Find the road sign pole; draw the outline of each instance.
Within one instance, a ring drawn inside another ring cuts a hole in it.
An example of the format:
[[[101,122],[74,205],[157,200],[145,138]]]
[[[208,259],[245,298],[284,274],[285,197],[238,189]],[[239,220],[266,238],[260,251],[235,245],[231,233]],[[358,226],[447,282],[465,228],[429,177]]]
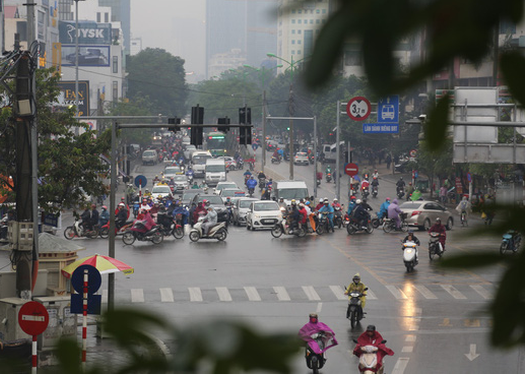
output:
[[[339,176],[340,164],[340,143],[339,145],[340,139],[340,107],[341,103],[338,99],[337,104],[337,114],[336,119],[337,117],[336,126],[336,169],[335,173],[336,189],[336,196],[339,202],[340,196],[340,180]]]
[[[83,278],[84,276],[83,293],[83,314],[82,337],[82,368],[85,373],[86,360],[87,344],[87,325],[88,303],[88,284],[89,278],[88,269],[84,269],[84,273]]]
[[[31,372],[32,374],[36,374],[37,372],[38,363],[37,348],[37,335],[33,335],[32,338],[32,368]]]
[[[317,147],[318,149],[317,134],[317,123],[315,115],[313,120],[314,134],[314,151],[313,149],[314,155],[314,198],[317,198],[317,184],[318,164],[318,154]]]

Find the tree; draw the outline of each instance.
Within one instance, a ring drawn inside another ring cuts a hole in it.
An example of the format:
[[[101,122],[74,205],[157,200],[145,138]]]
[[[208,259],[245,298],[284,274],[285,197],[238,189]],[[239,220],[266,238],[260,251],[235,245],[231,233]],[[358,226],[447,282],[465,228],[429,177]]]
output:
[[[186,102],[188,94],[185,78],[184,64],[184,60],[179,57],[174,56],[162,49],[156,48],[147,48],[134,56],[131,56],[127,67],[128,75],[129,89],[128,94],[131,99],[138,100],[145,97],[151,100],[151,108],[158,114],[182,117],[186,114]]]
[[[107,167],[99,156],[108,151],[110,142],[109,134],[103,133],[97,139],[94,132],[89,130],[86,125],[81,135],[75,136],[73,129],[79,123],[74,119],[75,113],[74,108],[69,108],[57,113],[52,107],[57,100],[60,91],[57,83],[61,77],[52,69],[36,69],[38,135],[39,139],[38,150],[38,176],[41,182],[38,187],[38,200],[39,206],[49,212],[59,212],[63,207],[76,206],[83,201],[86,195],[101,196],[106,192],[100,177],[107,172]],[[0,175],[13,176],[12,183],[6,178],[0,180],[0,189],[1,193],[13,196],[16,190],[15,165],[14,128],[17,124],[13,121],[11,107],[2,109],[0,120],[6,124],[4,136],[0,137],[0,157],[3,161],[0,165]]]

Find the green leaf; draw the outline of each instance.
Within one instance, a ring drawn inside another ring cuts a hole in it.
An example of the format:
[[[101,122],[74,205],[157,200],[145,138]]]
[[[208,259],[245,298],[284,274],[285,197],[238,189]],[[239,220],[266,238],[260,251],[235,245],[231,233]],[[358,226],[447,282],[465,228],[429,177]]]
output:
[[[450,100],[449,95],[446,95],[440,99],[435,107],[431,111],[424,126],[425,136],[425,140],[430,151],[433,152],[440,150],[441,146],[445,143],[447,130],[449,109],[449,102]]]
[[[502,256],[498,253],[476,253],[474,254],[458,255],[456,256],[444,258],[440,261],[439,265],[446,268],[456,268],[454,269],[469,268],[482,267],[494,265],[503,260]]]

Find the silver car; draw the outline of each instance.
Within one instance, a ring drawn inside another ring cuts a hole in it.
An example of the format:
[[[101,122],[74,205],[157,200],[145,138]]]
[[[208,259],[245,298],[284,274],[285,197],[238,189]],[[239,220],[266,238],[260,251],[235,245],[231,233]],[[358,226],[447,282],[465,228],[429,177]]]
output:
[[[418,201],[409,201],[400,205],[400,209],[407,214],[406,220],[410,226],[414,226],[420,229],[428,231],[435,222],[436,218],[440,218],[443,225],[445,225],[448,230],[452,229],[454,222],[451,212],[447,210],[447,208],[438,202],[432,201],[416,200]]]
[[[182,194],[184,190],[188,189],[189,187],[189,183],[188,179],[186,175],[174,175],[169,179],[173,179],[174,185],[175,185],[173,191],[175,193],[177,193]]]
[[[257,201],[259,199],[246,197],[240,197],[235,203],[232,210],[233,224],[239,226],[246,225],[246,215],[253,201]]]

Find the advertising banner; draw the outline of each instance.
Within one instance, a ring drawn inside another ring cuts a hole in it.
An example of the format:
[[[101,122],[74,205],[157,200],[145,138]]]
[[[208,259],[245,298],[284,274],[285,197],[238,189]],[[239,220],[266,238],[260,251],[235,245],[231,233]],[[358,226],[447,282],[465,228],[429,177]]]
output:
[[[62,81],[58,83],[61,90],[61,92],[58,98],[58,105],[67,107],[71,105],[75,105],[76,98],[75,91],[75,81]],[[79,81],[79,97],[78,112],[78,116],[89,116],[89,81]]]
[[[78,55],[79,66],[106,67],[110,66],[110,46],[92,45],[88,46],[84,45],[79,47],[79,57]],[[75,66],[76,60],[76,50],[75,45],[61,45],[61,66]]]
[[[78,36],[79,40],[79,44],[83,45],[87,44],[92,45],[96,44],[109,45],[111,44],[111,24],[107,23],[102,24],[91,21],[79,21],[79,31]],[[59,41],[64,44],[76,44],[75,25],[75,21],[59,21]]]

